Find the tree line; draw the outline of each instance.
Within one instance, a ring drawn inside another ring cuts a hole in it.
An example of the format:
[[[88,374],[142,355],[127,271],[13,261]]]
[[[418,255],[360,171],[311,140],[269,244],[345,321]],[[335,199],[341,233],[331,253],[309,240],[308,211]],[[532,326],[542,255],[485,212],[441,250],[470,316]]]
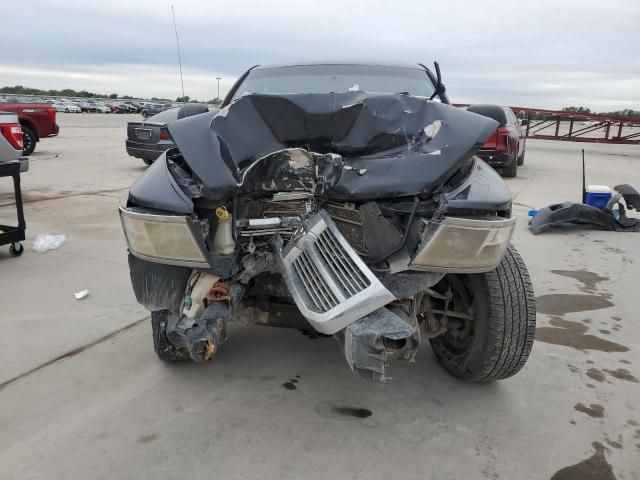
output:
[[[89,98],[104,98],[128,100],[138,98],[130,95],[120,95],[116,93],[99,93],[82,90],[78,91],[73,89],[67,89],[57,90],[53,89],[47,90],[27,87],[20,85],[10,86],[0,87],[0,94],[11,94],[24,95],[66,97]],[[212,99],[205,102],[201,102],[197,99],[192,99],[188,96],[178,97],[174,101],[180,103],[184,102],[205,103],[219,105],[222,101],[217,98]],[[143,100],[158,101],[172,101],[166,98],[151,97]]]

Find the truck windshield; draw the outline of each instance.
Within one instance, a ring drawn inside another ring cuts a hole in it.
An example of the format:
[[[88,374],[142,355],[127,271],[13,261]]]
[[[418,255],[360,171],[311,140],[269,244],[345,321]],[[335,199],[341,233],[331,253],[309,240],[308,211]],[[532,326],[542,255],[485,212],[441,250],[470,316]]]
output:
[[[372,93],[401,94],[423,97],[430,97],[434,90],[432,83],[424,70],[419,68],[366,65],[307,65],[265,68],[260,68],[252,70],[235,92],[232,101],[240,97],[250,94],[286,94],[309,93],[338,93],[350,91],[363,91]]]

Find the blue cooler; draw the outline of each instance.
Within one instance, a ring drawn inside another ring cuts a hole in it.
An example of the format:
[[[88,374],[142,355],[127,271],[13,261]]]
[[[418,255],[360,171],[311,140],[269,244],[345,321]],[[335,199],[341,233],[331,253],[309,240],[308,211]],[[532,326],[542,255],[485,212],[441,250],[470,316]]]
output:
[[[605,207],[611,198],[613,193],[611,189],[607,186],[601,185],[589,185],[586,189],[584,203],[601,209]]]

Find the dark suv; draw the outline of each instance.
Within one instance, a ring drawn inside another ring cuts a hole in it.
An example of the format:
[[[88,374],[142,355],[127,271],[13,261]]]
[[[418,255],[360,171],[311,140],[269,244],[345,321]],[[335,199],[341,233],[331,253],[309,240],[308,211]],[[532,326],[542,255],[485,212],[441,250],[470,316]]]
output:
[[[499,122],[500,126],[496,131],[485,143],[477,155],[491,166],[500,171],[503,177],[515,177],[517,173],[517,167],[524,164],[525,150],[525,134],[514,112],[508,107],[502,107],[495,105],[470,105],[467,110],[493,119]]]

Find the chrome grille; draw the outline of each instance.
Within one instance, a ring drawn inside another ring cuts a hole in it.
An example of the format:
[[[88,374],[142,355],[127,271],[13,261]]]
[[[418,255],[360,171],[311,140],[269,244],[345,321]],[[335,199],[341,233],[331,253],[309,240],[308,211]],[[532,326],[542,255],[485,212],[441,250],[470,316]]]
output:
[[[315,329],[323,333],[331,334],[340,330],[349,324],[394,300],[394,296],[384,287],[342,235],[325,210],[305,221],[306,229],[285,247],[280,246],[280,266],[290,292],[297,306]]]

